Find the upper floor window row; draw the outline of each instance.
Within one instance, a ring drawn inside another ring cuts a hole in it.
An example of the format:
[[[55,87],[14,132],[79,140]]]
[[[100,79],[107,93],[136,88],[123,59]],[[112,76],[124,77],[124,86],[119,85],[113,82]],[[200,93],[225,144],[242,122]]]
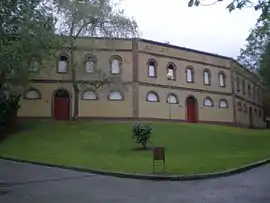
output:
[[[254,99],[255,100],[261,101],[262,100],[261,89],[256,87],[256,85],[255,84],[251,85],[251,84],[245,81],[245,79],[242,79],[240,83],[240,79],[238,76],[236,79],[236,88],[238,93],[242,92],[241,91],[241,87],[242,87],[242,91],[243,95],[248,95],[249,97]]]
[[[86,54],[82,62],[84,69],[85,73],[95,73],[97,66],[97,57],[91,54]],[[121,69],[123,61],[121,57],[115,55],[111,57],[109,61],[109,70],[110,74],[117,75],[121,74]],[[69,69],[69,64],[70,64],[68,55],[60,55],[58,62],[57,72],[60,73],[64,74],[68,73]]]
[[[148,71],[148,77],[158,78],[157,77],[157,68],[158,64],[156,60],[155,59],[151,59],[147,61]],[[169,62],[166,68],[166,76],[168,80],[176,80],[176,70],[177,68],[175,64],[171,62]],[[194,83],[195,81],[195,76],[194,78],[195,72],[195,71],[193,67],[191,66],[187,66],[185,70],[186,78],[186,82],[189,83]],[[204,69],[203,72],[203,77],[204,85],[211,85],[211,73],[209,69]],[[219,71],[218,78],[220,87],[225,87],[226,85],[226,77],[225,73],[221,71],[220,73]]]

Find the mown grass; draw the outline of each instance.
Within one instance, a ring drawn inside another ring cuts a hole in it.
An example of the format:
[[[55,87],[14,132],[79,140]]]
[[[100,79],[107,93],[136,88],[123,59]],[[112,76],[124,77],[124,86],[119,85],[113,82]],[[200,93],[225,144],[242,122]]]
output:
[[[152,152],[134,150],[138,145],[131,138],[131,127],[132,123],[114,123],[95,121],[62,122],[44,121],[30,121],[24,124],[30,128],[13,135],[0,144],[0,156],[17,158],[54,164],[63,164],[69,166],[75,166],[85,168],[100,169],[121,172],[148,173],[152,173]],[[270,157],[270,130],[252,130],[213,125],[166,123],[152,123],[153,131],[151,146],[162,146],[166,147],[166,167],[168,173],[177,174],[187,174],[222,171]]]

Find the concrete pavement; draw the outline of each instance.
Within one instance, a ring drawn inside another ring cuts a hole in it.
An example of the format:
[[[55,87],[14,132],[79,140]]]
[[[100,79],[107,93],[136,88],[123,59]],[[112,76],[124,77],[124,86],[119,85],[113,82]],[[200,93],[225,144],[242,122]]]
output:
[[[6,193],[0,191],[0,202],[7,203],[57,203],[61,202],[68,203],[142,203],[238,203],[270,203],[270,165],[266,165],[237,175],[215,179],[177,182],[137,180],[111,177],[60,169],[8,161],[0,160],[0,183],[4,182],[11,185],[5,189]]]

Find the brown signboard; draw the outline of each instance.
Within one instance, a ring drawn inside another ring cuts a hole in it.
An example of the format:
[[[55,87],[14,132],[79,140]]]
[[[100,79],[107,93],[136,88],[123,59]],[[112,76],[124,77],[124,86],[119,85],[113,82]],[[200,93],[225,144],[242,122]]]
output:
[[[162,164],[163,166],[163,174],[165,171],[165,148],[163,147],[157,147],[153,148],[153,173],[156,173],[156,165],[158,164]]]

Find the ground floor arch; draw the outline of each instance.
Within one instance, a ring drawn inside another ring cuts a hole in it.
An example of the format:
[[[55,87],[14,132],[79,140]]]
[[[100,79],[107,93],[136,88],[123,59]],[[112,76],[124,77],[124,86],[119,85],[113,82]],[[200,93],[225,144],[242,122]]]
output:
[[[186,99],[186,118],[187,122],[191,122],[193,123],[198,121],[198,104],[197,99],[193,96],[188,96]]]
[[[70,107],[71,105],[70,96],[69,92],[65,89],[57,89],[53,94],[52,110],[53,118],[56,120],[69,120],[70,118]]]

